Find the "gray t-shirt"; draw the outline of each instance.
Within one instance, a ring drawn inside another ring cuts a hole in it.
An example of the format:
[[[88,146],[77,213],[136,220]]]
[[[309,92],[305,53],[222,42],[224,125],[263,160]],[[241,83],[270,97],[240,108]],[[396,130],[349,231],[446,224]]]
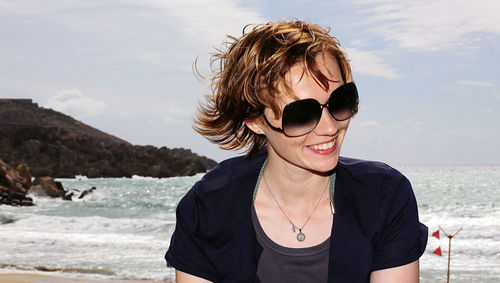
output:
[[[318,245],[305,248],[292,248],[281,246],[270,239],[263,230],[256,214],[255,208],[252,204],[252,218],[255,229],[258,242],[263,247],[263,251],[259,259],[257,270],[257,276],[262,283],[277,282],[297,283],[310,282],[327,282],[328,272],[330,237],[326,240]]]

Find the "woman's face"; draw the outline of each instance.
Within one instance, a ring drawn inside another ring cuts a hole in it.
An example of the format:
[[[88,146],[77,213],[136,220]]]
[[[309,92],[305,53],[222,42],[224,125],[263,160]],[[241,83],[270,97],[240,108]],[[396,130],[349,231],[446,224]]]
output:
[[[337,165],[340,149],[348,127],[350,120],[339,122],[334,119],[325,107],[322,111],[321,119],[313,131],[308,134],[298,137],[288,137],[281,133],[270,128],[262,119],[258,126],[267,139],[268,149],[268,156],[269,162],[281,162],[284,166],[295,169],[302,169],[313,172],[320,173],[327,172],[331,170]],[[296,96],[300,99],[313,98],[322,104],[326,103],[332,91],[344,83],[342,79],[339,67],[336,61],[329,55],[324,56],[320,55],[316,57],[317,64],[322,73],[326,75],[330,80],[328,90],[324,90],[315,80],[312,76],[303,72],[303,66],[299,64],[294,65],[289,71],[286,76]],[[276,127],[281,127],[281,118],[276,120],[274,114],[270,108],[266,108],[264,113],[271,124]],[[294,101],[290,96],[280,93],[279,98],[279,104],[282,111],[285,105]]]

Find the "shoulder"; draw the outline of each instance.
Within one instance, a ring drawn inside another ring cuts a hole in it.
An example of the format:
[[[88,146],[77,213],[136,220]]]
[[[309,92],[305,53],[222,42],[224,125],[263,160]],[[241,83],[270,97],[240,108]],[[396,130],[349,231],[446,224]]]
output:
[[[344,171],[352,177],[359,179],[366,179],[383,177],[384,178],[400,178],[404,177],[399,171],[390,166],[385,163],[376,161],[371,161],[352,158],[346,157],[340,157],[338,167],[339,169]]]
[[[345,157],[340,157],[336,172],[337,170],[337,175],[345,185],[352,186],[362,190],[363,193],[367,193],[368,190],[376,194],[393,192],[402,186],[408,193],[412,192],[410,184],[407,178],[402,173],[390,166],[382,162],[364,160]]]
[[[231,188],[236,187],[242,188],[245,185],[250,185],[253,178],[256,174],[258,174],[267,156],[264,152],[251,158],[242,156],[228,159],[219,163],[219,164],[204,175],[201,180],[196,183],[193,189],[197,194],[206,195],[222,193]]]
[[[264,152],[254,157],[248,157],[242,156],[228,159],[221,162],[215,167],[205,174],[203,178],[200,181],[207,190],[217,190],[229,184],[247,176],[254,173],[255,171],[260,169],[267,156]]]
[[[399,210],[410,202],[415,202],[415,196],[411,185],[408,179],[400,172],[387,164],[380,162],[362,160],[342,157],[336,169],[337,175],[336,187],[338,187],[338,194],[339,200],[338,205],[341,211],[343,209],[350,210],[356,208],[354,212],[368,227],[376,224],[375,218],[382,220],[388,217],[392,213]]]
[[[195,183],[179,203],[178,210],[192,209],[195,205],[199,213],[204,213],[212,215],[225,215],[229,211],[243,205],[251,204],[252,195],[255,184],[262,165],[266,158],[266,154],[263,153],[251,158],[243,157],[232,158],[219,163],[218,165],[204,175],[201,180]]]
[[[336,215],[338,221],[340,217],[352,220],[348,223],[356,223],[359,234],[367,238],[373,247],[373,260],[372,271],[404,265],[415,261],[421,256],[425,249],[427,238],[427,228],[419,222],[417,202],[410,182],[402,173],[385,163],[348,158],[343,157],[339,161],[336,171],[339,183],[338,204],[340,214]],[[354,234],[349,234],[351,239]]]
[[[185,222],[192,226],[192,231],[202,239],[210,242],[205,242],[204,245],[209,246],[215,246],[222,245],[229,242],[234,238],[235,233],[239,233],[253,226],[241,224],[249,217],[253,192],[261,167],[265,159],[266,155],[260,155],[253,158],[237,157],[222,162],[210,171],[188,191],[186,195],[182,198],[177,207],[177,222],[180,219],[187,219]]]

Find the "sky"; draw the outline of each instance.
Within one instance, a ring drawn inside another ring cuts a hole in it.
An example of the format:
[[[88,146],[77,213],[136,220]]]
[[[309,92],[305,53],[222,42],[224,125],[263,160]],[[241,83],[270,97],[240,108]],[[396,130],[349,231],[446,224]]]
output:
[[[330,34],[338,38],[351,63],[360,98],[360,111],[352,121],[342,148],[342,155],[394,164],[450,165],[473,164],[500,164],[500,0],[415,0],[338,0],[237,1],[223,0],[43,0],[0,0],[0,98],[30,98],[40,106],[63,112],[87,124],[135,144],[186,148],[219,161],[242,153],[222,150],[192,130],[193,115],[199,102],[211,92],[207,83],[196,78],[193,71],[194,62],[202,74],[210,75],[210,55],[225,39],[226,35],[240,36],[244,26],[272,21],[298,19],[330,28]]]

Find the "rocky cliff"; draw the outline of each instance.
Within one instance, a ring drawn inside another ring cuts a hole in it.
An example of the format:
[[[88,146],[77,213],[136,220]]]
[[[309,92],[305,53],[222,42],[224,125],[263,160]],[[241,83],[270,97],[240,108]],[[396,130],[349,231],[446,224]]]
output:
[[[58,178],[65,178],[83,175],[90,177],[129,177],[133,175],[160,177],[191,175],[206,171],[214,166],[216,162],[210,159],[193,153],[188,149],[179,148],[171,149],[164,147],[159,148],[152,146],[137,146],[84,124],[68,116],[56,111],[39,107],[30,100],[0,99],[0,158],[6,162],[15,166],[24,162],[29,167],[33,176],[50,176]]]

